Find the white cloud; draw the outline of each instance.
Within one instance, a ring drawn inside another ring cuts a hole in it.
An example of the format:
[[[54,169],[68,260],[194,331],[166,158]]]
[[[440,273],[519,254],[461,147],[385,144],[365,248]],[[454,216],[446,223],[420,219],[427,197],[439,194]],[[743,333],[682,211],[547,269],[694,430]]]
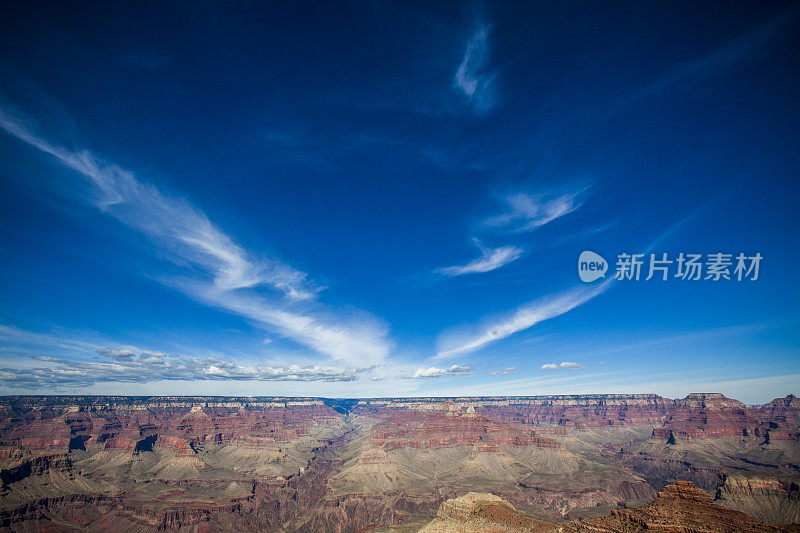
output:
[[[34,134],[26,122],[0,108],[0,127],[13,136],[55,159],[87,180],[93,187],[97,207],[154,240],[177,265],[188,266],[189,277],[167,282],[198,300],[257,321],[284,336],[336,359],[358,360],[360,364],[372,364],[388,355],[387,328],[374,319],[344,320],[338,310],[333,312],[311,302],[321,289],[309,280],[307,275],[273,258],[255,258],[213,224],[204,213],[183,199],[166,195],[153,185],[138,180],[132,173],[112,164],[105,164],[88,150],[72,151],[53,144]],[[267,297],[250,289],[257,289],[266,287],[288,298]],[[307,305],[297,308],[302,301]]]
[[[30,358],[38,362],[41,366],[20,368],[3,368],[0,372],[0,389],[43,389],[67,387],[88,387],[98,383],[147,383],[159,381],[211,381],[222,380],[263,382],[268,381],[353,381],[371,368],[285,365],[281,366],[272,365],[256,366],[240,365],[230,361],[214,358],[171,357],[161,352],[148,352],[144,351],[119,359],[111,354],[112,362],[89,362],[42,356]]]
[[[440,368],[436,367],[422,368],[418,369],[409,377],[413,379],[428,378],[432,378],[457,375],[470,375],[474,373],[470,367],[455,365],[448,368]]]
[[[563,362],[559,364],[553,363],[544,364],[539,368],[545,370],[562,369],[566,369],[581,370],[586,368],[584,364],[581,364],[573,362]]]
[[[535,195],[521,192],[507,195],[503,198],[508,207],[507,211],[499,215],[488,218],[484,221],[485,225],[495,227],[511,227],[514,231],[521,232],[532,231],[570,213],[574,212],[582,206],[587,188],[585,187],[575,191],[556,194],[544,193]]]
[[[478,243],[482,255],[464,265],[445,267],[438,269],[437,272],[447,276],[459,276],[469,274],[490,272],[516,260],[522,256],[524,250],[514,246],[505,246],[497,248],[484,248]]]
[[[126,359],[131,358],[135,356],[135,352],[133,350],[126,348],[117,348],[113,349],[107,348],[102,348],[97,351],[101,354],[110,357],[118,359]]]
[[[498,370],[490,371],[489,374],[492,375],[506,375],[518,372],[520,368],[514,367],[508,367],[502,370]]]
[[[4,351],[14,358],[2,358],[0,373],[0,389],[10,391],[35,391],[45,389],[79,388],[105,384],[127,383],[140,385],[162,381],[183,381],[206,382],[210,381],[271,382],[279,381],[328,382],[355,381],[363,374],[372,370],[375,365],[346,365],[290,364],[275,362],[264,364],[240,364],[230,360],[228,355],[209,355],[189,356],[145,349],[134,346],[95,347],[91,352],[87,348],[93,344],[77,342],[73,336],[93,335],[91,332],[62,331],[59,335],[38,333],[0,324],[0,338],[7,342]],[[58,355],[50,355],[54,350],[63,352]],[[104,358],[98,362],[98,354]]]
[[[454,75],[454,86],[461,91],[476,111],[485,112],[489,110],[494,106],[496,99],[494,83],[495,74],[486,71],[489,54],[489,35],[491,27],[482,23],[467,42],[463,58]]]
[[[559,316],[583,304],[602,293],[609,287],[613,278],[598,285],[575,288],[562,293],[535,301],[520,307],[508,316],[486,319],[483,326],[477,327],[466,333],[458,333],[447,336],[440,340],[441,349],[435,357],[442,358],[453,357],[479,349],[491,343],[508,337],[516,333],[527,329],[545,320]]]

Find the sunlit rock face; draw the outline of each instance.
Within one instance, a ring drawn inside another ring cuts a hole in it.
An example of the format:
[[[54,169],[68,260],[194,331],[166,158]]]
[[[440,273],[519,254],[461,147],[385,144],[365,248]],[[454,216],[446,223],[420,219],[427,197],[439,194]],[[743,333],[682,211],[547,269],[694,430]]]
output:
[[[406,530],[451,531],[618,531],[636,522],[652,528],[697,528],[703,521],[726,520],[745,531],[771,531],[800,519],[800,400],[791,395],[760,406],[748,406],[719,394],[704,393],[673,400],[653,395],[615,395],[335,400],[305,398],[131,397],[8,397],[0,399],[0,525],[13,530],[65,528],[140,531],[171,529],[258,531],[359,531],[401,524]],[[701,522],[682,522],[686,508]]]

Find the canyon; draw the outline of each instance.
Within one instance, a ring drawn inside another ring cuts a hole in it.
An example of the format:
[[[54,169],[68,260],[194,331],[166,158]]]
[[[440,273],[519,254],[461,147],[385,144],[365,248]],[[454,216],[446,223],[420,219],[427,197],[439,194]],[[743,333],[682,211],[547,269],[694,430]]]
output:
[[[676,400],[648,394],[488,397],[339,399],[284,397],[0,396],[0,531],[317,531],[321,532],[486,531],[797,531],[800,520],[800,400],[792,395],[752,407],[718,393],[697,393]]]

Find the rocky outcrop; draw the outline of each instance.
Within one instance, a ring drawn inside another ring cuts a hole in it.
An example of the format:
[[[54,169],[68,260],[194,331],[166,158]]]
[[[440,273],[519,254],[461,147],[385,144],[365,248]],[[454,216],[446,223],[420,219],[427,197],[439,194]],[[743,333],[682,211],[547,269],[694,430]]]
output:
[[[715,503],[744,512],[759,519],[780,524],[800,523],[800,479],[776,478],[765,477],[754,474],[723,474],[716,492]]]
[[[482,493],[470,492],[463,496],[445,501],[439,508],[435,519],[420,530],[420,533],[495,532],[542,532],[542,533],[559,531],[559,526],[518,513],[512,505],[495,495],[488,493]]]
[[[393,411],[371,430],[372,443],[377,447],[382,447],[389,451],[402,448],[427,449],[434,449],[457,446],[473,446],[477,444],[496,446],[534,446],[542,448],[559,448],[559,442],[551,438],[538,436],[535,430],[528,430],[511,424],[491,420],[472,411],[457,409],[448,404],[445,409],[417,411]]]
[[[686,398],[677,401],[676,408],[662,428],[653,429],[653,437],[666,439],[673,444],[676,439],[689,439],[723,437],[729,436],[736,437],[742,437],[754,432],[756,424],[754,418],[749,415],[747,406],[739,401],[730,399],[721,394],[698,394],[689,394]]]
[[[797,526],[781,526],[758,520],[741,512],[725,508],[714,503],[709,495],[689,482],[679,482],[665,488],[651,503],[635,509],[614,509],[610,514],[597,518],[558,524],[533,518],[517,512],[511,504],[492,494],[471,493],[445,502],[441,505],[435,519],[423,528],[420,533],[491,532],[523,532],[602,533],[631,533],[648,531],[666,533],[785,533],[800,530]]]
[[[760,521],[741,512],[729,509],[716,504],[709,495],[689,482],[678,482],[667,487],[659,493],[653,502],[638,509],[616,509],[608,516],[571,525],[579,531],[589,533],[621,533],[631,531],[678,532],[711,533],[775,533],[791,530],[784,527]]]
[[[80,526],[86,526],[120,505],[120,500],[101,495],[76,494],[62,497],[33,500],[22,505],[9,508],[0,509],[0,528],[8,528],[12,530],[17,530],[18,524],[32,524],[31,530],[47,530],[46,524],[52,524],[53,519],[59,519]],[[28,528],[18,528],[23,530]]]
[[[524,489],[521,494],[515,491],[501,491],[502,496],[518,504],[523,504],[551,510],[563,517],[567,517],[572,510],[584,508],[592,508],[604,505],[612,507],[624,502],[641,502],[651,500],[656,494],[652,487],[641,478],[623,478],[608,478],[594,485],[577,488],[567,485],[552,487],[544,487],[520,483],[520,487]]]
[[[52,470],[71,470],[73,465],[67,454],[55,454],[53,455],[45,455],[22,461],[18,464],[8,468],[0,469],[0,481],[2,489],[6,489],[11,484],[22,480],[33,475],[39,475]]]
[[[661,489],[677,480],[683,480],[690,481],[704,490],[711,491],[715,490],[719,481],[720,469],[694,464],[689,460],[672,456],[665,456],[655,452],[651,453],[624,451],[620,451],[612,456],[621,464],[630,465],[635,471],[646,479],[648,484],[657,490]]]
[[[727,437],[740,438],[754,438],[764,442],[775,440],[785,440],[800,441],[800,400],[791,395],[781,399],[777,399],[764,406],[752,408],[738,401],[717,393],[695,393],[677,401],[675,409],[662,427],[653,430],[653,437],[664,439],[672,444],[679,440]]]
[[[187,440],[166,435],[159,435],[156,440],[154,446],[167,450],[173,453],[175,457],[193,457],[196,455],[195,451],[191,448],[190,444]]]
[[[767,441],[777,441],[786,440],[800,443],[800,398],[790,394],[784,398],[776,399],[756,410],[756,415],[760,423],[758,428]]]

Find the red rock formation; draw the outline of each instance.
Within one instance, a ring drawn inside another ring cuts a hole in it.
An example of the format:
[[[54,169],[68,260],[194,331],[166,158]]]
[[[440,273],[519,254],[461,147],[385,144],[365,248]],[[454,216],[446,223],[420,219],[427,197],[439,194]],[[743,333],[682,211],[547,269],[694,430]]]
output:
[[[746,405],[738,401],[727,398],[721,394],[691,394],[677,402],[677,407],[663,428],[655,429],[652,435],[656,437],[674,440],[678,438],[708,438],[730,436],[742,437],[753,431],[755,426],[754,421],[749,415]]]
[[[698,439],[724,437],[757,437],[766,440],[800,440],[800,400],[791,395],[782,399],[777,399],[759,408],[749,408],[741,402],[728,398],[721,394],[704,394],[696,393],[676,402],[676,408],[662,427],[654,429],[652,436],[674,442],[680,439]]]
[[[558,441],[545,437],[539,437],[534,430],[524,430],[515,425],[499,421],[493,421],[483,416],[466,413],[451,407],[447,409],[416,411],[400,411],[390,412],[387,418],[372,428],[371,435],[372,444],[376,447],[382,447],[387,451],[403,448],[439,448],[455,446],[474,446],[480,443],[483,446],[523,446],[530,445],[554,448],[560,446]]]
[[[755,414],[760,423],[757,432],[765,437],[766,441],[775,440],[783,440],[800,441],[800,399],[791,394],[786,397],[775,399],[757,410]]]
[[[170,451],[174,453],[176,457],[191,457],[197,455],[191,448],[189,442],[183,439],[165,435],[159,435],[154,445]]]
[[[104,440],[104,448],[108,450],[113,450],[117,449],[131,452],[134,450],[136,443],[134,440],[128,438],[122,437],[112,437]]]
[[[759,533],[791,531],[791,529],[760,521],[743,513],[714,504],[709,495],[689,482],[678,482],[661,491],[653,502],[638,509],[622,509],[614,510],[611,515],[577,524],[572,524],[579,532],[604,533],[618,533],[643,530],[667,533],[683,532],[706,533]]]

